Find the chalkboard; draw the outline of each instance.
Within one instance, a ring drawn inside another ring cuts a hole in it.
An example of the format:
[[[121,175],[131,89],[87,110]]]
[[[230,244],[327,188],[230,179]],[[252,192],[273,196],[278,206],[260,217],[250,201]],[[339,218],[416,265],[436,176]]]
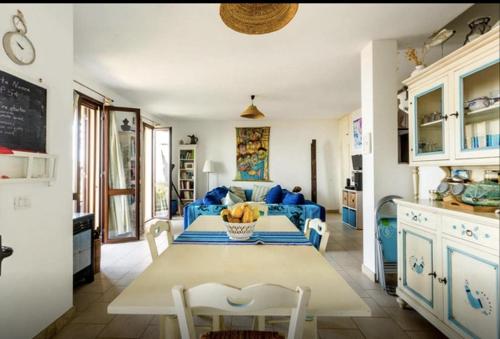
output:
[[[46,153],[46,109],[47,93],[46,89],[8,73],[0,70],[0,146],[6,147],[15,150],[30,152]]]

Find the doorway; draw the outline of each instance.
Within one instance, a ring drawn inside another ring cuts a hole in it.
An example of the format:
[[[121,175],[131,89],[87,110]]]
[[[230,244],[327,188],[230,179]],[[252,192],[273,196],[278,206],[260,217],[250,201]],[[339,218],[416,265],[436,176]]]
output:
[[[109,243],[139,240],[140,234],[140,149],[140,135],[141,125],[139,109],[122,107],[105,106],[104,117],[104,186],[103,208],[104,214],[104,227],[103,242]]]
[[[171,166],[172,160],[171,127],[154,127],[145,123],[143,124],[144,142],[144,202],[144,223],[154,218],[161,219],[171,219],[173,213],[171,203]]]

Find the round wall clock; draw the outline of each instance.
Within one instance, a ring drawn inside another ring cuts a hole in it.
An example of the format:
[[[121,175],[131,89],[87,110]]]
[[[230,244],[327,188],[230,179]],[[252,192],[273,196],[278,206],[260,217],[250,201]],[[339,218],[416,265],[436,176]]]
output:
[[[12,20],[15,30],[4,34],[3,39],[3,47],[8,57],[15,63],[19,65],[28,65],[33,63],[36,57],[36,52],[33,44],[30,39],[26,36],[27,28],[23,14],[18,10],[17,14],[13,16]]]

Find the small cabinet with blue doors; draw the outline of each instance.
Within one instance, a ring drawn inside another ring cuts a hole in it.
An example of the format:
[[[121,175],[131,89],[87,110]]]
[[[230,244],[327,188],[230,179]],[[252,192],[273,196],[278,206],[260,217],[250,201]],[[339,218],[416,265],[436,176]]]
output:
[[[480,37],[449,54],[403,82],[408,87],[409,111],[410,165],[441,165],[445,166],[462,165],[498,165],[498,155],[500,148],[500,44],[500,29],[498,25]]]
[[[357,229],[363,229],[362,204],[362,193],[363,192],[349,189],[343,189],[342,219],[343,224]]]
[[[441,202],[420,201],[416,203],[397,200],[398,208],[398,286],[397,291],[401,304],[409,304],[450,338],[475,338],[496,339],[500,338],[500,322],[499,305],[500,301],[499,244],[499,235],[500,221],[498,216],[493,213],[485,213],[463,212],[446,209]],[[412,218],[405,216],[412,213],[418,215],[426,218]]]

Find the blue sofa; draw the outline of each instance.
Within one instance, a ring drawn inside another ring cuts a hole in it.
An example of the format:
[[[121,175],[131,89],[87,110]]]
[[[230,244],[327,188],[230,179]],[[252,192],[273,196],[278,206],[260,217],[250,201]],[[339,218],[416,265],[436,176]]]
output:
[[[288,217],[292,223],[296,225],[299,230],[303,231],[306,218],[319,218],[323,221],[325,221],[325,208],[322,206],[306,200],[304,204],[300,205],[268,204],[268,215],[284,215]],[[199,199],[184,207],[184,227],[185,229],[197,218],[201,215],[219,215],[222,209],[226,208],[226,205],[207,205],[203,203],[203,199]],[[252,190],[245,190],[247,201],[251,201]]]

